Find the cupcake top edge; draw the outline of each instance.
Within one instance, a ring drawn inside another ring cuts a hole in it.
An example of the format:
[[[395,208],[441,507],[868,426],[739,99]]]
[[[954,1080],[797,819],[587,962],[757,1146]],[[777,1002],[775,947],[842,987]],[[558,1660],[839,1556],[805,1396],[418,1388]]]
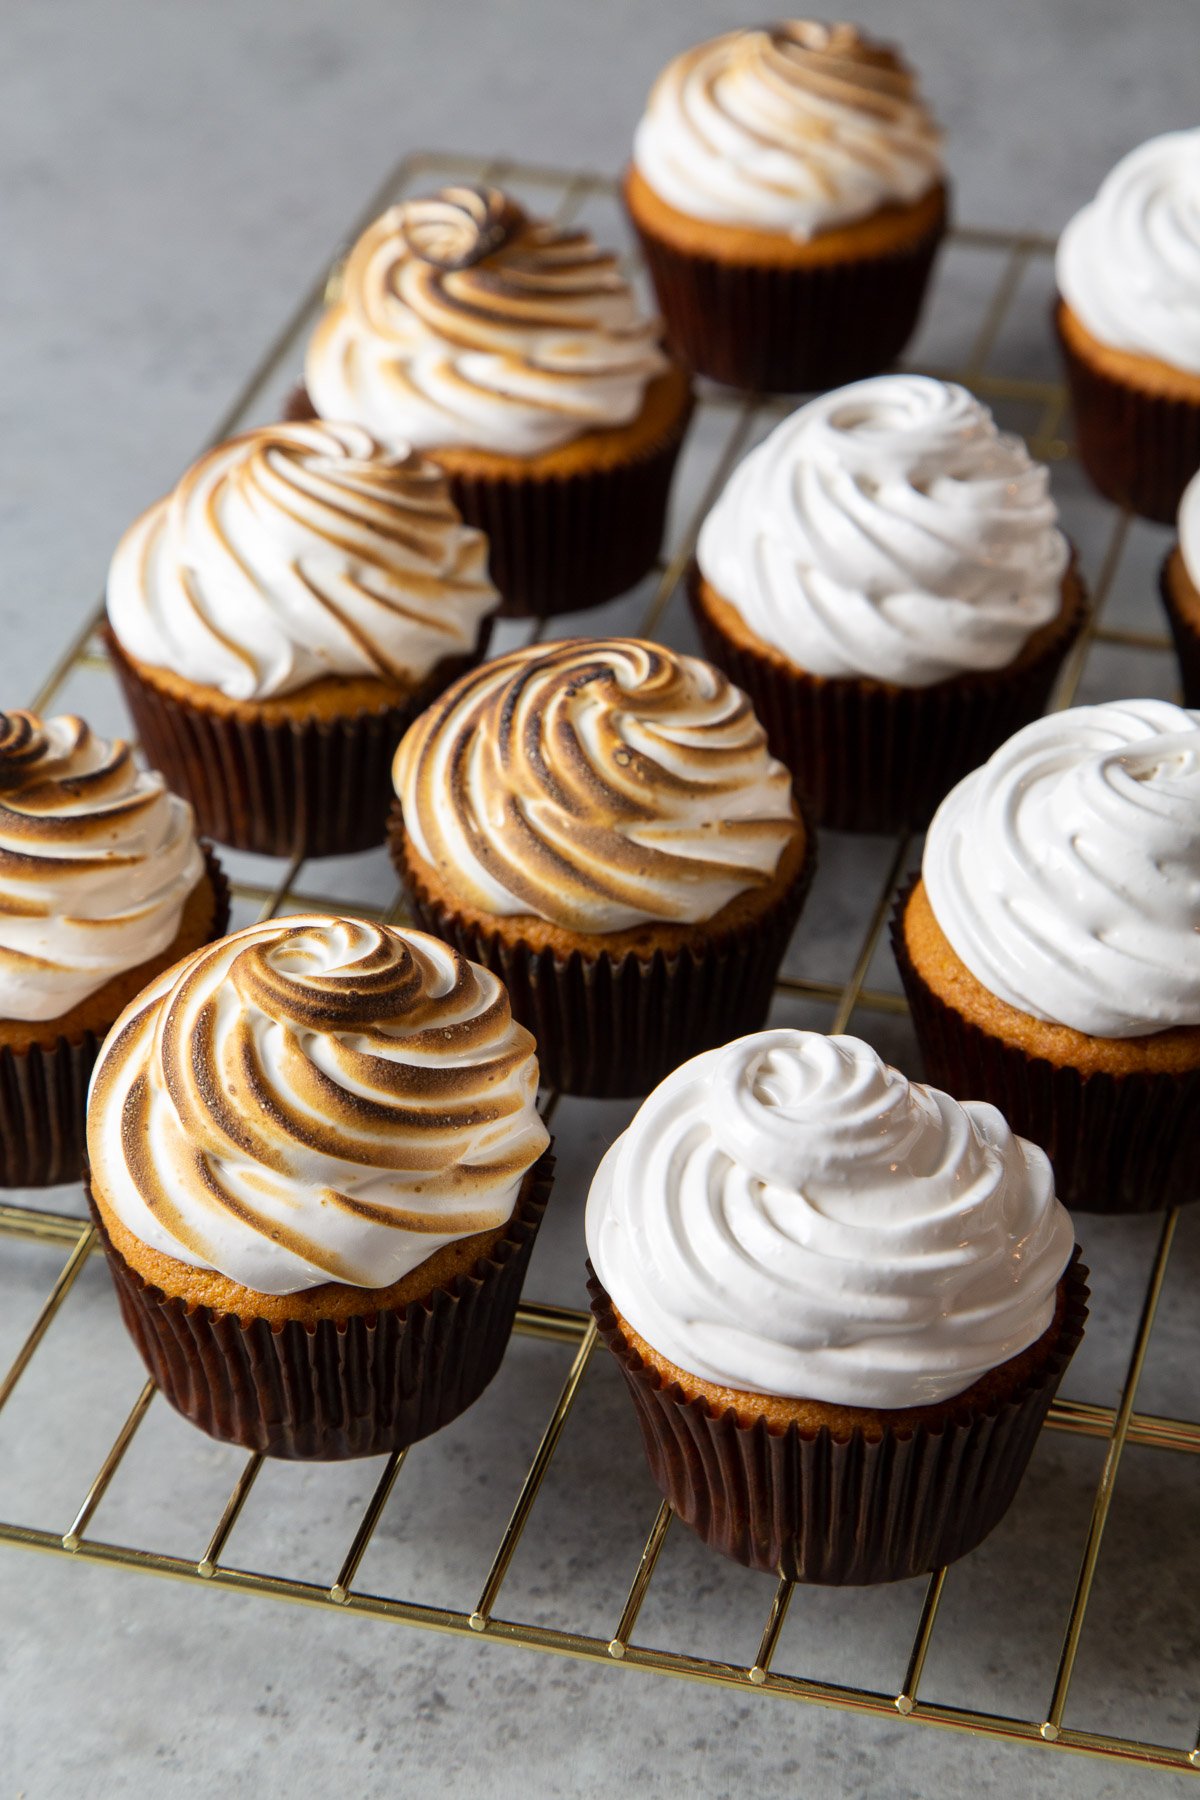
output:
[[[1200,1023],[1200,714],[1161,700],[1123,700],[1050,714],[1022,729],[945,797],[929,829],[921,868],[930,907],[949,944],[967,969],[993,994],[1031,1017],[1096,1037],[1122,1039]]]
[[[42,719],[27,711],[0,712],[0,1019],[37,1022],[61,1018],[115,977],[169,949],[178,934],[185,903],[204,875],[204,860],[196,838],[191,806],[168,791],[160,773],[138,769],[127,741],[103,738],[72,714]]]
[[[810,674],[833,678],[868,677],[912,688],[1012,663],[1032,634],[1057,615],[1070,556],[1044,466],[1032,460],[1022,439],[999,430],[990,411],[963,387],[931,377],[899,373],[873,377],[817,397],[786,417],[738,466],[702,526],[696,553],[701,573],[756,634]]]
[[[916,202],[942,178],[941,137],[909,68],[891,47],[871,39],[850,24],[794,20],[726,33],[682,52],[656,79],[634,138],[633,165],[660,200],[691,218],[807,240],[825,230],[855,222],[890,204]]]
[[[410,728],[395,755],[394,782],[411,845],[466,905],[495,916],[531,915],[573,932],[597,935],[655,922],[696,923],[712,918],[739,894],[770,884],[785,848],[801,829],[786,769],[769,754],[765,733],[745,695],[707,662],[638,639],[571,639],[512,651],[454,683]]]
[[[751,1035],[686,1062],[653,1092],[601,1163],[586,1204],[586,1244],[598,1276],[623,1318],[661,1355],[703,1381],[752,1393],[890,1410],[940,1403],[1038,1340],[1053,1319],[1057,1285],[1074,1249],[1071,1221],[1055,1195],[1050,1164],[1042,1150],[1014,1135],[996,1109],[913,1083],[857,1038],[782,1029]]]
[[[1187,573],[1194,587],[1200,589],[1200,470],[1188,484],[1181,499],[1178,512],[1178,538],[1180,553]]]
[[[128,527],[113,556],[106,590],[109,621],[121,646],[136,659],[243,702],[288,696],[325,677],[371,677],[416,686],[441,660],[469,653],[498,596],[487,572],[487,538],[462,522],[441,470],[409,448],[385,448],[360,426],[318,420],[261,426],[216,446],[190,467],[173,490]]]
[[[215,1270],[259,1294],[288,1295],[333,1281],[363,1288],[388,1288],[447,1244],[503,1225],[513,1213],[523,1178],[550,1141],[536,1108],[538,1067],[532,1035],[513,1020],[506,991],[497,978],[432,937],[347,918],[300,914],[252,926],[195,953],[146,990],[124,1013],[102,1047],[89,1094],[87,1141],[94,1189],[137,1240],[190,1266]]]
[[[1055,260],[1058,292],[1088,332],[1104,346],[1150,358],[1191,374],[1200,373],[1200,128],[1163,133],[1134,148],[1106,175],[1095,196],[1071,218],[1060,236]]]
[[[513,198],[496,189],[455,186],[392,207],[370,226],[350,251],[336,295],[314,331],[306,356],[305,380],[313,405],[323,417],[358,419],[385,442],[403,441],[428,450],[466,449],[528,459],[553,451],[595,430],[629,425],[641,412],[648,385],[671,366],[660,344],[660,323],[644,313],[615,253],[598,247],[588,230],[531,219]]]

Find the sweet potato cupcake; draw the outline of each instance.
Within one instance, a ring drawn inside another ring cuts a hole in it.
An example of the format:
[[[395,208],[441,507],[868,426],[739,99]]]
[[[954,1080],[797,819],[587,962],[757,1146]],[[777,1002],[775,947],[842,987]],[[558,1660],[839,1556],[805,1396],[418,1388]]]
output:
[[[1083,707],[1050,716],[1025,728],[946,798],[929,828],[920,877],[898,906],[893,939],[929,1078],[952,1092],[987,1098],[1052,1157],[1059,1194],[1075,1209],[1114,1212],[1150,1211],[1196,1199],[1200,1148],[1200,715],[1160,701],[1136,700]]]
[[[82,1166],[86,1088],[100,1042],[128,1001],[166,966],[226,930],[229,892],[218,864],[197,842],[190,807],[168,791],[159,772],[138,770],[127,742],[100,738],[77,716],[40,719],[27,711],[0,714],[0,1187],[36,1187],[77,1180]]]
[[[644,315],[614,253],[599,249],[586,231],[529,218],[517,202],[497,189],[454,186],[391,208],[369,228],[350,252],[336,295],[316,328],[305,361],[306,392],[292,403],[331,418],[355,418],[386,443],[403,442],[427,451],[445,471],[463,517],[488,532],[492,571],[508,613],[544,615],[592,606],[632,587],[653,563],[661,544],[670,479],[692,405],[687,375],[660,347],[658,321]]]
[[[908,68],[891,47],[873,41],[849,24],[789,21],[729,32],[679,55],[657,79],[637,131],[625,185],[626,207],[643,246],[671,342],[694,369],[717,380],[752,390],[796,391],[831,386],[884,368],[900,354],[914,330],[935,254],[946,227],[948,203],[939,134]]]
[[[768,752],[764,732],[745,696],[707,663],[637,639],[576,639],[511,652],[464,678],[413,725],[397,752],[391,850],[419,922],[503,977],[515,1012],[536,1034],[545,1081],[572,1094],[642,1094],[688,1054],[765,1020],[777,971],[814,870],[815,841],[796,808],[787,771]]]
[[[751,698],[778,755],[808,795],[819,823],[843,829],[889,831],[925,824],[946,790],[1043,709],[1065,655],[1085,619],[1085,597],[1049,491],[1048,473],[1016,437],[999,432],[989,411],[960,386],[923,376],[896,373],[868,379],[810,401],[786,419],[738,467],[701,529],[689,594],[705,651]]]
[[[747,1037],[689,1060],[653,1093],[598,1167],[585,1214],[593,1311],[635,1402],[652,1477],[676,1512],[707,1544],[742,1563],[804,1581],[857,1585],[913,1577],[964,1556],[990,1532],[1010,1505],[1060,1377],[1082,1334],[1088,1289],[1044,1152],[1014,1135],[997,1110],[912,1083],[858,1039],[779,1029]]]
[[[536,1109],[538,1065],[531,1036],[514,1021],[501,983],[436,940],[360,921],[305,915],[259,923],[177,964],[129,1005],[102,1048],[89,1099],[87,1136],[91,1200],[127,1329],[167,1401],[215,1438],[281,1457],[329,1460],[397,1451],[446,1423],[478,1398],[502,1359],[549,1186],[548,1136]]]
[[[1095,486],[1107,497],[1152,520],[1172,522],[1183,490],[1200,461],[1200,129],[1167,133],[1146,142],[1125,156],[1105,178],[1095,197],[1070,220],[1059,240],[1056,262],[1058,297],[1055,316],[1071,393],[1080,458]]]
[[[1179,506],[1177,542],[1164,561],[1160,579],[1161,593],[1175,645],[1181,673],[1184,701],[1188,707],[1200,707],[1200,474],[1196,474],[1186,490]]]
[[[361,850],[381,841],[388,800],[391,756],[409,720],[482,651],[498,596],[488,576],[486,539],[461,521],[442,475],[428,460],[402,448],[385,449],[360,426],[311,421],[254,429],[211,450],[126,532],[113,558],[108,585],[109,647],[143,746],[173,787],[191,801],[203,832],[246,851],[316,856]]]

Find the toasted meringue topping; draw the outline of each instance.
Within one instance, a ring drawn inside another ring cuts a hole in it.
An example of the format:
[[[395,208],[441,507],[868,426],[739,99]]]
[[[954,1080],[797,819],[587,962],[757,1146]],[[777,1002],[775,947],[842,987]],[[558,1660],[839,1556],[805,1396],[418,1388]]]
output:
[[[470,267],[498,249],[525,224],[526,216],[519,204],[497,188],[466,185],[445,186],[432,196],[407,203],[402,231],[408,251],[445,271]]]
[[[573,930],[599,934],[653,921],[693,922],[709,919],[737,895],[768,883],[797,827],[788,773],[768,752],[765,734],[746,696],[708,663],[635,639],[576,639],[510,652],[458,681],[410,729],[397,751],[393,778],[413,847],[468,904],[495,915],[533,915]]]
[[[732,31],[676,56],[656,81],[634,140],[634,163],[647,184],[669,205],[693,218],[787,234],[799,240],[863,217],[887,204],[915,202],[941,175],[941,138],[908,68],[890,46],[870,40],[850,24],[787,20],[770,26]]]
[[[429,936],[350,919],[303,915],[257,924],[196,953],[154,984],[121,1016],[101,1051],[89,1099],[88,1148],[95,1184],[117,1216],[141,1241],[192,1266],[214,1269],[260,1294],[289,1294],[333,1281],[366,1288],[389,1287],[448,1243],[503,1225],[514,1209],[523,1177],[549,1142],[536,1108],[538,1070],[532,1036],[512,1019],[506,990],[494,976]]]
[[[27,711],[0,714],[0,1018],[34,1021],[57,1019],[118,974],[146,962],[170,946],[178,932],[184,904],[203,874],[203,859],[195,838],[191,807],[167,791],[161,775],[137,769],[128,743],[96,737],[81,719],[68,715],[42,720]]]
[[[125,533],[112,560],[108,588],[109,621],[127,653],[241,701],[286,695],[327,676],[378,677],[417,684],[443,659],[470,653],[497,595],[487,575],[487,538],[463,524],[439,469],[403,445],[386,451],[362,427],[316,421],[260,427],[218,446],[193,465],[170,495],[149,509]]]
[[[615,254],[600,250],[587,232],[527,219],[514,201],[497,190],[453,189],[391,208],[362,235],[348,258],[337,295],[316,328],[306,359],[307,390],[320,416],[358,420],[383,441],[433,449],[467,447],[525,457],[541,455],[594,429],[628,424],[640,413],[647,384],[669,367],[658,343],[658,323],[643,315]]]

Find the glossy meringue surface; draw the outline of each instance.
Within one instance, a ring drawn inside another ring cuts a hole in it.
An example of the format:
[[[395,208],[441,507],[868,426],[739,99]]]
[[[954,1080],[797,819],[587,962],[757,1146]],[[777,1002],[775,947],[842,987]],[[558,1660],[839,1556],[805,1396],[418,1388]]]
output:
[[[1055,1196],[1050,1162],[1040,1149],[1013,1135],[998,1110],[910,1082],[860,1039],[784,1029],[763,1031],[696,1057],[663,1081],[607,1153],[593,1181],[585,1216],[588,1251],[597,1274],[622,1316],[658,1353],[703,1381],[748,1392],[883,1409],[928,1405],[950,1398],[1042,1336],[1053,1318],[1057,1284],[1074,1248],[1071,1221]]]

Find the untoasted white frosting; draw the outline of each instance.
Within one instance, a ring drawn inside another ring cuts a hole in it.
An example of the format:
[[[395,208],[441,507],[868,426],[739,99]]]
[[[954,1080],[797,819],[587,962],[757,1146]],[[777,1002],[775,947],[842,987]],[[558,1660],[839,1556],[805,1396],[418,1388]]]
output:
[[[437,466],[404,448],[386,450],[359,426],[315,421],[257,428],[215,447],[190,468],[171,494],[144,513],[126,532],[113,557],[106,596],[110,623],[123,648],[134,657],[240,700],[259,700],[292,693],[325,676],[381,677],[416,685],[444,659],[469,654],[498,596],[487,573],[487,539],[463,523]]]
[[[177,935],[187,899],[204,874],[204,860],[197,843],[191,806],[167,790],[161,774],[138,769],[128,743],[96,736],[82,720],[69,714],[42,720],[27,712],[0,713],[0,1018],[28,1021],[57,1020],[118,975],[168,950]]]
[[[755,633],[803,670],[825,677],[868,677],[917,688],[970,671],[1008,666],[1033,632],[1058,613],[1070,548],[1058,526],[1046,468],[1031,459],[1021,439],[999,431],[989,410],[959,385],[917,375],[888,373],[821,395],[786,418],[739,466],[701,528],[697,552],[701,572]]]
[[[701,1055],[676,1070],[650,1096],[599,1166],[587,1203],[586,1242],[596,1273],[623,1318],[660,1354],[703,1381],[751,1392],[889,1410],[948,1399],[1038,1339],[1052,1321],[1058,1282],[1073,1250],[1073,1226],[1054,1193],[1051,1165],[1042,1150],[1013,1135],[998,1110],[910,1082],[859,1039],[771,1029]]]
[[[524,1176],[550,1140],[536,1109],[538,1067],[531,1034],[512,1019],[507,993],[495,976],[428,935],[342,918],[301,914],[254,925],[198,952],[154,983],[122,1015],[102,1048],[89,1095],[88,1154],[97,1191],[138,1240],[191,1266],[214,1269],[257,1293],[289,1294],[333,1281],[366,1288],[389,1287],[450,1242],[502,1225],[512,1214]]]
[[[633,160],[644,180],[670,207],[695,218],[809,239],[820,231],[864,217],[887,204],[918,200],[941,176],[941,136],[919,94],[912,74],[890,48],[865,38],[851,25],[789,20],[775,25],[732,31],[684,52],[669,64],[654,85],[634,139]]]
[[[923,860],[923,877],[932,912],[957,956],[991,993],[1033,1017],[1098,1037],[1127,1038],[1200,1023],[1200,714],[1157,700],[1130,700],[1083,707],[1048,715],[1022,729],[946,797],[930,825]]]
[[[1200,128],[1158,135],[1127,154],[1105,177],[1094,199],[1073,216],[1059,238],[1055,274],[1059,292],[1091,335],[1112,348],[1147,356],[1194,374],[1200,374],[1200,132]]]
[[[1181,499],[1178,514],[1178,540],[1184,566],[1193,586],[1200,588],[1200,471],[1190,481]]]

